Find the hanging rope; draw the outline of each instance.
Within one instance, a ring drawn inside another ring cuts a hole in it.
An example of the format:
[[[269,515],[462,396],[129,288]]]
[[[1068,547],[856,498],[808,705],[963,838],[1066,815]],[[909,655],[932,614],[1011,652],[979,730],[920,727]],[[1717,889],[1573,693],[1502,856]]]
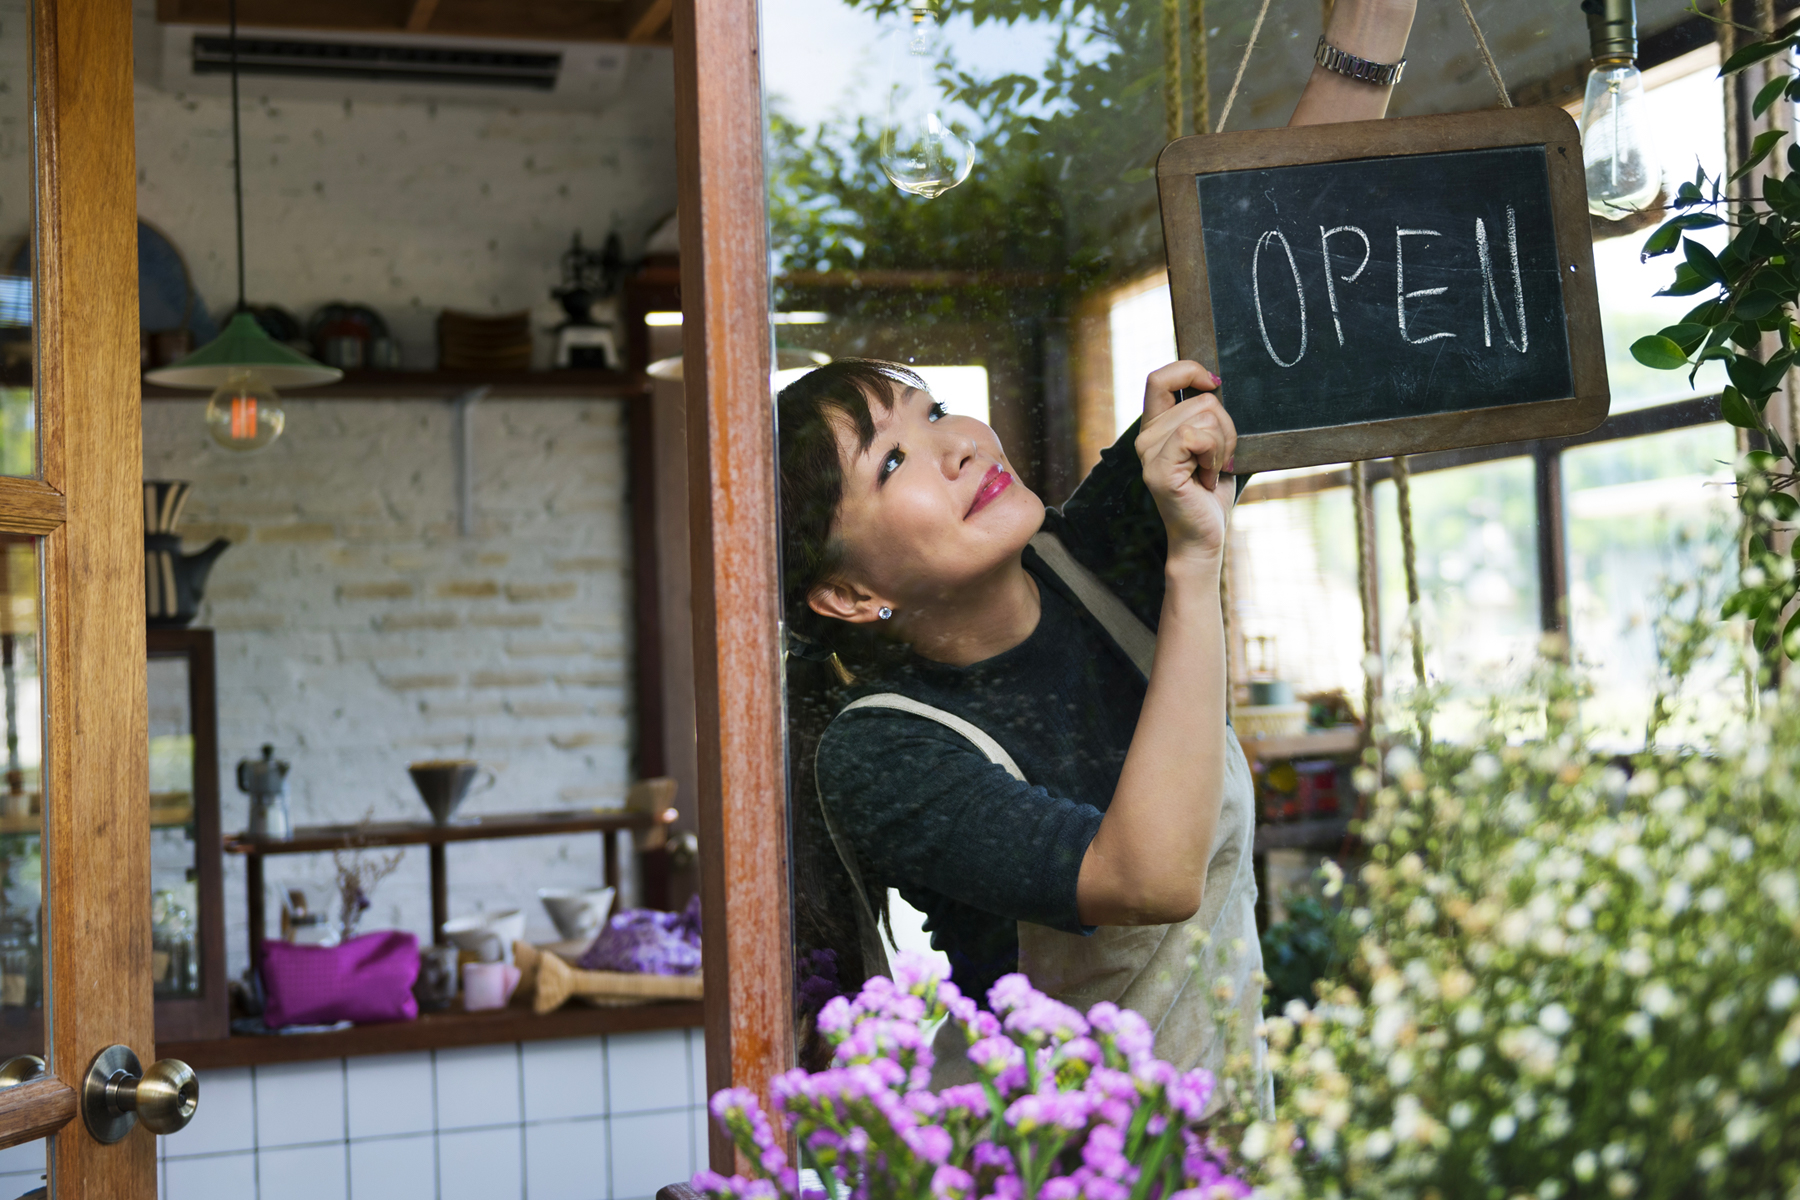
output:
[[[1364,710],[1365,732],[1372,741],[1375,718],[1375,708],[1379,692],[1379,618],[1374,593],[1374,534],[1365,462],[1351,462],[1351,488],[1355,522],[1358,589],[1363,611],[1364,670],[1365,676]]]
[[[1165,141],[1174,141],[1183,135],[1182,87],[1181,83],[1182,35],[1180,0],[1162,0],[1162,32],[1164,44],[1164,75]]]
[[[1270,7],[1271,0],[1263,0],[1260,7],[1231,86],[1223,106],[1214,132],[1223,132],[1237,96],[1246,70]]]
[[[1211,128],[1210,109],[1208,41],[1204,0],[1189,0],[1190,102],[1193,129],[1197,134],[1206,132]]]
[[[1462,10],[1474,36],[1479,54],[1485,66],[1498,95],[1500,106],[1508,109],[1513,105],[1497,64],[1489,48],[1483,33],[1470,6],[1469,0],[1460,0]]]
[[[1393,457],[1391,464],[1396,493],[1408,603],[1408,617],[1414,674],[1418,688],[1423,691],[1428,683],[1422,634],[1421,597],[1416,560],[1416,551],[1410,499],[1410,471],[1407,455]],[[1420,716],[1420,748],[1431,746],[1429,719]]]

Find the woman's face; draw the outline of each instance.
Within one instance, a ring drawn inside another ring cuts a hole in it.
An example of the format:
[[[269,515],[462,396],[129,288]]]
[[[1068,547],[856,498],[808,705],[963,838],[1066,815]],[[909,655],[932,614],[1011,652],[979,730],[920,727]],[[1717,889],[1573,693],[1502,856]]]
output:
[[[834,532],[844,545],[844,582],[856,596],[837,595],[835,602],[858,599],[857,613],[814,607],[843,619],[868,620],[882,604],[915,617],[992,574],[1016,557],[1041,526],[1045,510],[1043,502],[1017,479],[993,430],[976,419],[946,414],[928,393],[895,382],[892,407],[870,404],[876,435],[865,452],[849,429],[839,430],[840,453],[846,467],[843,497]]]

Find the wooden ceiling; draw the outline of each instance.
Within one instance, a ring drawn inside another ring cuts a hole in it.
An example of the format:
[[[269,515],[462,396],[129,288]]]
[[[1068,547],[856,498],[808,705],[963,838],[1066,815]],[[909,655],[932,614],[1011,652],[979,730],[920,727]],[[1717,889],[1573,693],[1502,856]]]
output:
[[[424,33],[487,39],[517,38],[543,41],[669,44],[672,0],[238,0],[238,19],[241,26],[256,28],[283,28],[360,33]],[[157,0],[157,19],[163,23],[220,26],[227,24],[227,0]]]

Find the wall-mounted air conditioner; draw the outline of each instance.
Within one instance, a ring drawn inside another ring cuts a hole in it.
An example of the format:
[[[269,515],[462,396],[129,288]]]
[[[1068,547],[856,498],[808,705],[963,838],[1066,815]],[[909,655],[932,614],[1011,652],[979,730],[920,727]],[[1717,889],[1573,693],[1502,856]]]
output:
[[[600,109],[620,94],[633,57],[667,52],[652,48],[600,43],[560,43],[514,40],[483,42],[470,38],[399,34],[322,33],[291,29],[241,28],[237,42],[241,88],[250,96],[326,99],[409,100],[548,108]],[[223,29],[161,23],[154,28],[160,54],[139,56],[141,80],[173,93],[225,95],[229,86],[229,43]]]

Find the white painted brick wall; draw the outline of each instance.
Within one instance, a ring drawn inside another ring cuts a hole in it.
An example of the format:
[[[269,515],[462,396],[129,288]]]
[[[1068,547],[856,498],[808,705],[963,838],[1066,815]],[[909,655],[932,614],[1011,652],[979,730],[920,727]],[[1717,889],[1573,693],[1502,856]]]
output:
[[[198,402],[150,402],[145,409],[145,475],[195,483],[182,531],[191,547],[221,535],[235,543],[214,566],[199,624],[217,630],[220,763],[224,829],[244,828],[249,806],[234,784],[234,764],[268,741],[292,764],[289,792],[296,824],[423,818],[424,809],[404,768],[411,759],[475,757],[496,771],[496,788],[467,802],[467,811],[490,812],[617,804],[630,780],[631,635],[623,409],[615,400],[487,400],[474,408],[476,533],[465,539],[457,530],[451,407],[435,402],[289,399],[287,432],[262,454],[240,457],[209,442]],[[540,935],[552,936],[534,893],[541,886],[594,886],[601,872],[598,835],[451,846],[451,912],[524,907]],[[417,847],[377,892],[363,927],[430,931],[425,851]],[[330,893],[330,856],[295,856],[267,862],[271,927],[283,887],[306,886],[317,903]],[[228,964],[234,975],[247,963],[242,863],[228,857],[226,881]]]

